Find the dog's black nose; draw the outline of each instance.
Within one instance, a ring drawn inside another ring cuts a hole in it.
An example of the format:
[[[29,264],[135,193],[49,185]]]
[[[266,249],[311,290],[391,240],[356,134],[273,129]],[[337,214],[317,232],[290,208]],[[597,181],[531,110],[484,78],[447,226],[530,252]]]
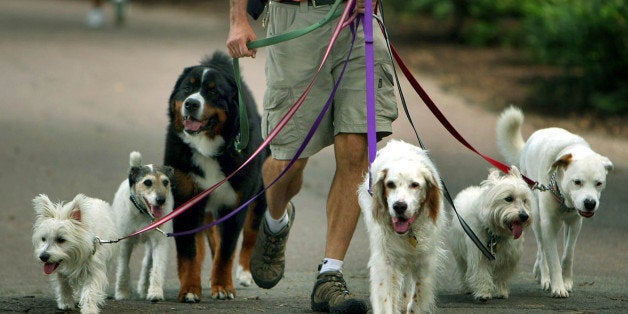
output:
[[[189,111],[195,111],[199,109],[201,105],[200,101],[196,99],[187,99],[184,104],[185,109]]]
[[[401,214],[405,212],[407,208],[407,204],[404,202],[396,202],[394,203],[393,204],[393,208],[394,210],[397,214]]]
[[[584,202],[584,207],[588,210],[594,210],[596,206],[596,201],[593,199],[585,199]]]
[[[521,222],[524,222],[528,220],[529,219],[529,215],[527,213],[523,212],[521,212],[520,214],[519,212],[519,217]]]
[[[156,201],[158,205],[163,205],[165,203],[166,199],[165,197],[160,196],[156,198]]]
[[[39,258],[43,263],[48,262],[48,261],[50,258],[50,254],[46,253],[46,252],[39,254]]]

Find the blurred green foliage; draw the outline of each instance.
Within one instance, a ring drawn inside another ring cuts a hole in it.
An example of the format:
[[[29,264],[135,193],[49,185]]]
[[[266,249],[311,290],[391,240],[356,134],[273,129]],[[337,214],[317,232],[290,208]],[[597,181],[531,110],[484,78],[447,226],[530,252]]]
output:
[[[628,27],[627,23],[628,7],[625,0],[396,0],[383,3],[386,9],[392,9],[393,13],[408,20],[416,19],[420,16],[427,16],[444,22],[449,27],[448,38],[472,45],[505,45],[522,48],[535,61],[557,66],[562,69],[563,75],[543,82],[537,91],[538,97],[543,97],[547,103],[564,104],[566,110],[591,110],[603,113],[615,113],[624,114],[628,112]]]

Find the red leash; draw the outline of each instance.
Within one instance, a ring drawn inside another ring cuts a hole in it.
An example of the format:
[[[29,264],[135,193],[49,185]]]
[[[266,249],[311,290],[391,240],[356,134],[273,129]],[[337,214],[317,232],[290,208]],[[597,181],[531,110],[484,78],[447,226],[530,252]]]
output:
[[[392,44],[390,46],[394,57],[401,70],[404,74],[414,89],[429,109],[451,135],[455,137],[458,141],[466,147],[480,156],[488,162],[505,173],[509,173],[510,167],[492,158],[481,153],[470,144],[466,140],[450,123],[425,91],[412,74],[401,58]],[[522,175],[523,178],[530,187],[533,188],[539,187],[537,182],[527,177]]]

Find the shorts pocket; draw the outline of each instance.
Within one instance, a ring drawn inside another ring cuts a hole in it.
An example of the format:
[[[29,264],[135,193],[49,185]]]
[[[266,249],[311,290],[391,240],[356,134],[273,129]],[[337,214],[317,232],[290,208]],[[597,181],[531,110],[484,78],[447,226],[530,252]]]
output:
[[[288,111],[293,104],[293,92],[289,89],[279,88],[267,89],[267,90],[264,96],[262,120],[262,134],[266,138],[286,115]],[[294,117],[288,121],[284,127],[272,141],[272,145],[285,145],[297,141],[299,138]]]

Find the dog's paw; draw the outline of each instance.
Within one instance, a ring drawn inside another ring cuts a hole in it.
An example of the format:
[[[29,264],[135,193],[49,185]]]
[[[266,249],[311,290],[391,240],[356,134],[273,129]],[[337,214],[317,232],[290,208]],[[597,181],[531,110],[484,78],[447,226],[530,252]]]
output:
[[[569,296],[569,294],[567,290],[563,288],[553,288],[552,291],[552,297],[557,298],[568,298]]]
[[[564,278],[564,285],[565,289],[569,292],[572,292],[573,288],[573,280],[570,278]]]
[[[154,303],[157,302],[164,300],[163,292],[164,291],[160,289],[156,289],[153,291],[149,291],[145,299]]]
[[[80,306],[80,313],[83,314],[96,314],[100,312],[100,311],[99,307],[95,304],[84,304]]]
[[[57,305],[58,309],[64,311],[72,310],[76,307],[75,306],[73,303],[58,303]]]
[[[235,289],[233,288],[218,286],[214,286],[211,288],[212,292],[212,297],[213,299],[224,300],[231,300],[235,299]]]
[[[545,291],[550,291],[551,287],[551,284],[549,279],[545,279],[541,278],[539,281],[542,289]]]
[[[484,303],[491,299],[492,297],[493,296],[489,293],[481,293],[477,292],[479,293],[474,293],[474,299],[479,302]]]
[[[250,272],[243,269],[241,265],[238,265],[237,269],[236,276],[240,285],[246,287],[250,286],[251,285],[253,280]]]
[[[114,296],[115,300],[126,300],[131,298],[132,297],[132,293],[128,290],[116,290]]]
[[[200,292],[196,293],[190,292],[184,293],[186,292],[180,292],[178,298],[179,301],[183,303],[199,303],[201,299],[201,294]]]

